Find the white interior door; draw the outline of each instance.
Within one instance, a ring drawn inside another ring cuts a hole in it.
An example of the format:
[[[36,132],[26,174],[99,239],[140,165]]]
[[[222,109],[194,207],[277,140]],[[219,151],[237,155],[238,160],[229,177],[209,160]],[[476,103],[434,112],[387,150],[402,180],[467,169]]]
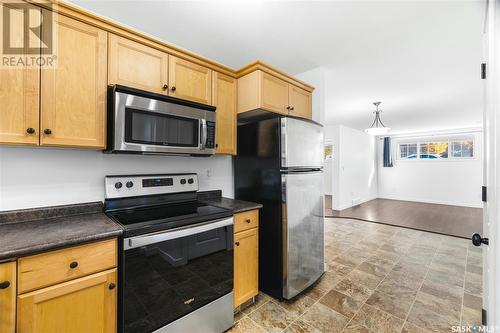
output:
[[[500,248],[497,241],[500,230],[500,59],[500,0],[488,0],[487,20],[485,25],[486,31],[486,53],[487,73],[485,83],[485,106],[484,126],[485,144],[485,178],[484,182],[487,188],[487,201],[484,207],[483,238],[488,238],[488,245],[481,245],[483,249],[483,308],[486,312],[486,325],[500,327],[500,289],[499,285],[500,277]]]

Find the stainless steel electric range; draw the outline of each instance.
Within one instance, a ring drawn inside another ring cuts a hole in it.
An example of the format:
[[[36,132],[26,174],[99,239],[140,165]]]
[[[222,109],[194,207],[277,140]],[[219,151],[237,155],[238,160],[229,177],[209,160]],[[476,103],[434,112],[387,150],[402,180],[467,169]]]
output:
[[[233,326],[233,218],[230,210],[201,203],[197,199],[198,183],[197,174],[165,174],[161,175],[106,176],[105,180],[106,192],[105,213],[124,227],[124,234],[120,243],[118,329],[126,333],[167,332],[222,332]]]

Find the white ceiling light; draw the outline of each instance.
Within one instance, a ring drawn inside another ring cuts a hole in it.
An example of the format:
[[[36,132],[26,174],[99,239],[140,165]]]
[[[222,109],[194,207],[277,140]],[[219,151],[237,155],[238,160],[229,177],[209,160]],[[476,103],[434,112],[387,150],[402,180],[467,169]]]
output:
[[[365,132],[372,135],[380,135],[385,134],[389,132],[390,128],[385,126],[382,122],[380,118],[380,116],[381,110],[379,110],[379,106],[382,102],[376,102],[372,103],[376,106],[376,110],[374,111],[375,115],[375,118],[370,128],[365,129]]]

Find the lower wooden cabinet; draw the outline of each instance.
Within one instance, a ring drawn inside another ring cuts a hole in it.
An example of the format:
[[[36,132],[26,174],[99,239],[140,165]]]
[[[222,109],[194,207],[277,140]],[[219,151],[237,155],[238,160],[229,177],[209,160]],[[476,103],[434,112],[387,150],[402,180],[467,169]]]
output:
[[[0,333],[11,333],[15,332],[16,304],[16,262],[0,263]]]
[[[18,313],[17,318],[18,332],[38,332],[42,333],[61,332],[85,333],[112,332],[116,332],[116,300],[117,296],[116,279],[116,269],[102,272],[18,296]]]
[[[253,225],[253,227],[234,233],[234,306],[235,308],[247,301],[258,294],[258,226]],[[245,213],[236,214],[235,220],[239,220],[238,215],[248,214],[247,212]]]
[[[48,252],[20,259],[16,261],[0,263],[0,333],[51,333],[60,332],[83,333],[112,333],[117,331],[117,239],[110,239]]]

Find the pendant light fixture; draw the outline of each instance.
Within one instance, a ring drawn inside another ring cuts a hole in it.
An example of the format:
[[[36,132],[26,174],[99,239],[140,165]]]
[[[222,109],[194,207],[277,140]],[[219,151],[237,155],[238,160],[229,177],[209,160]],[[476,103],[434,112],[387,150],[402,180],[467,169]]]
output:
[[[375,118],[371,126],[364,131],[367,133],[373,135],[379,135],[386,134],[390,129],[391,128],[385,126],[382,122],[380,118],[381,109],[380,111],[378,106],[382,103],[380,101],[372,103],[376,106],[376,110],[372,113],[375,113]]]

